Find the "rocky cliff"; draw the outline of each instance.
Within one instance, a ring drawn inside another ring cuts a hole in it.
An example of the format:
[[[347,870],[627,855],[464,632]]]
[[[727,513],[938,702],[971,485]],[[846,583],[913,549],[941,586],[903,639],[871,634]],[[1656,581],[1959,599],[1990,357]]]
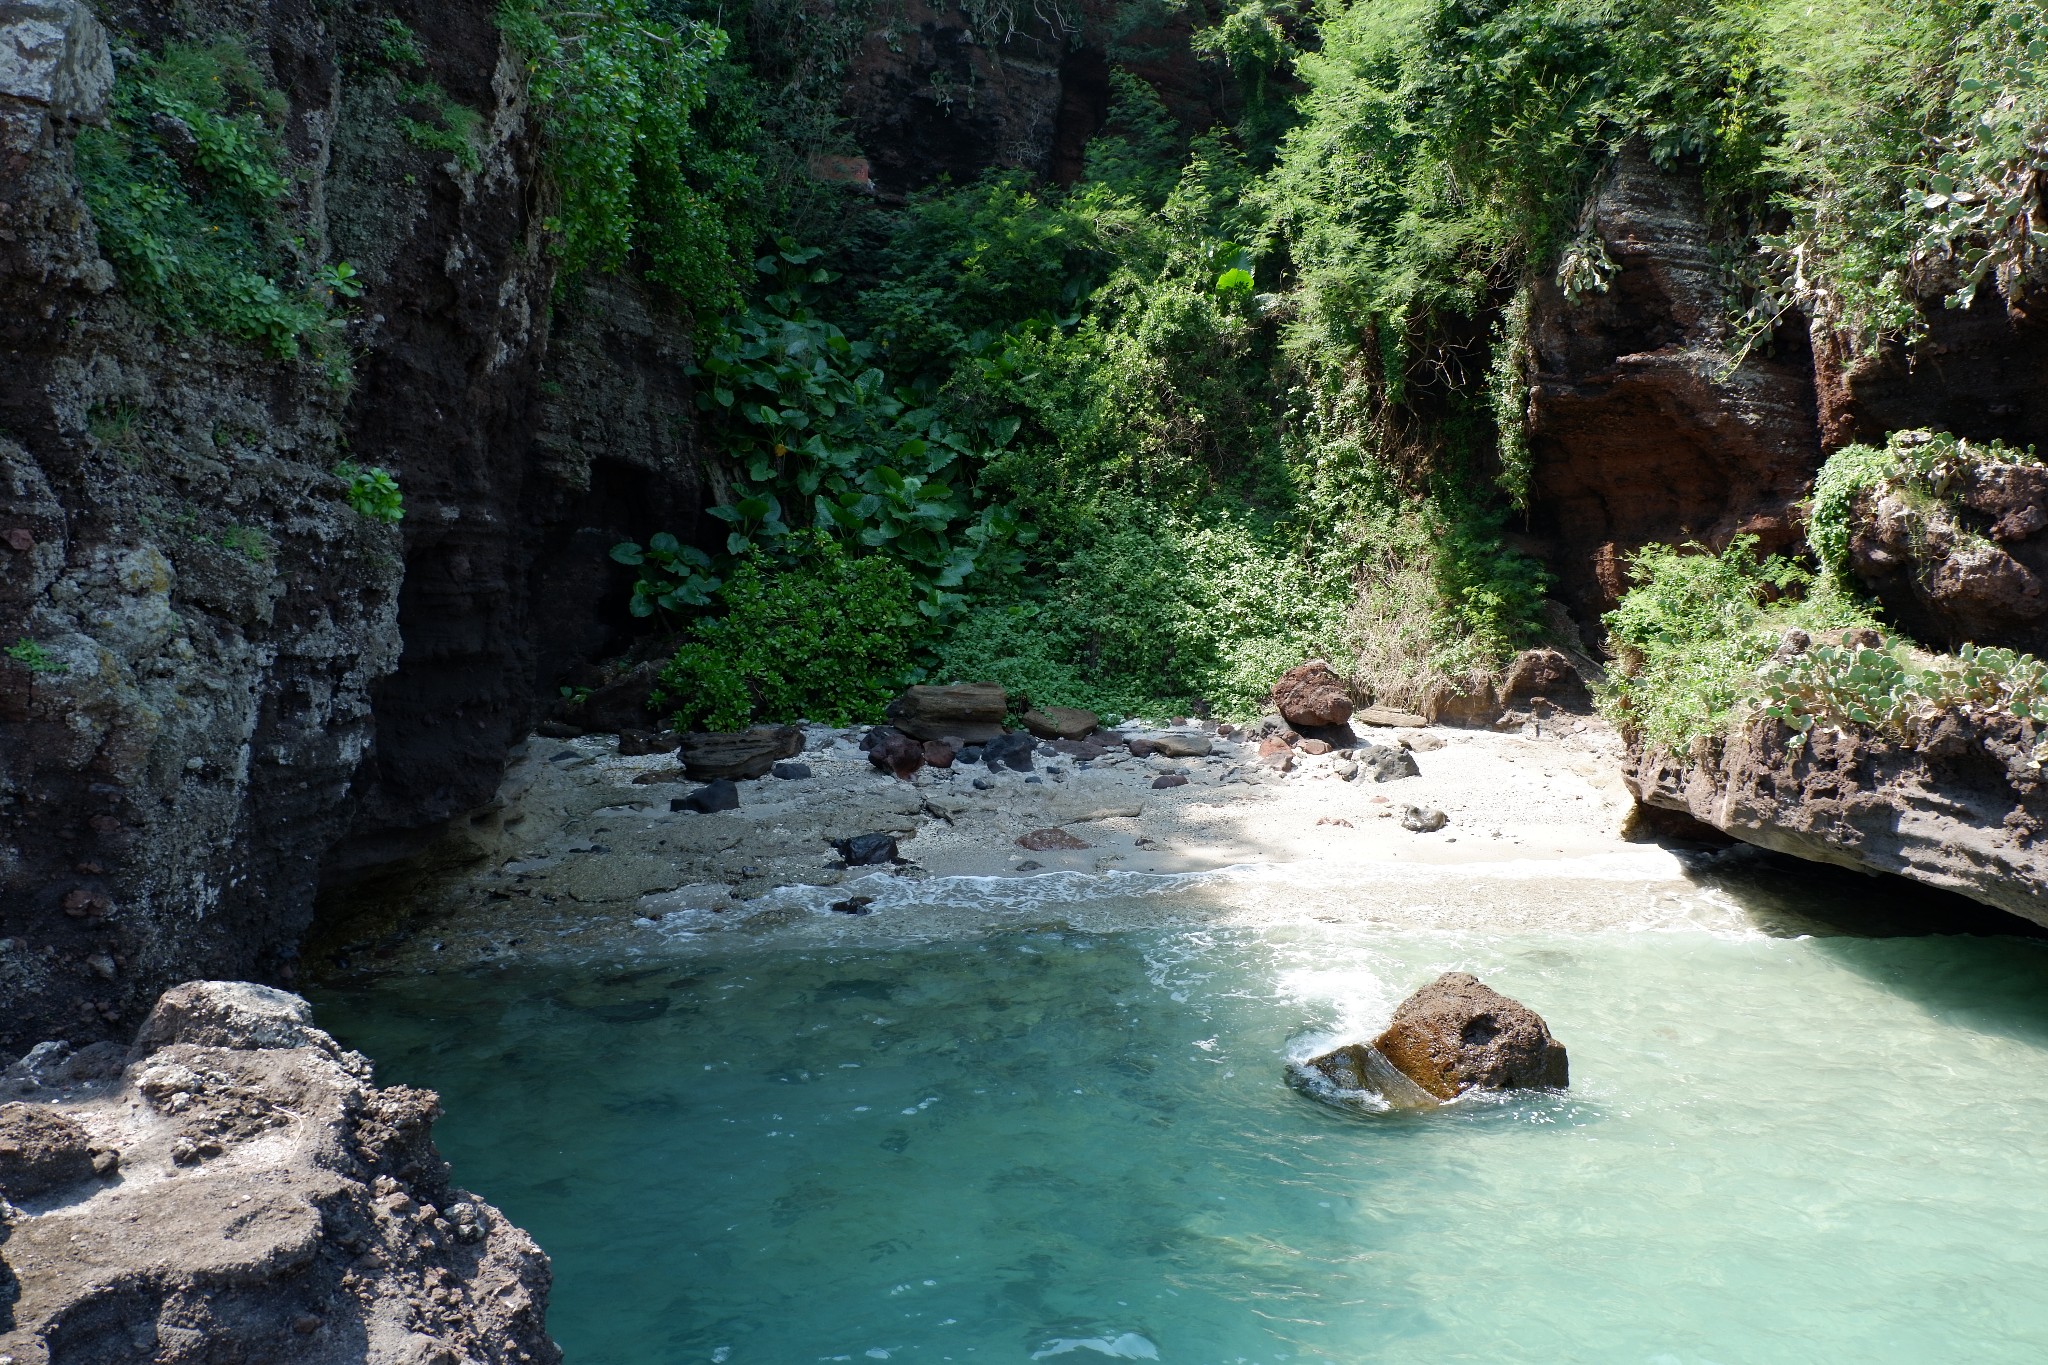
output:
[[[1808,490],[1821,458],[1812,370],[1803,330],[1787,328],[1771,358],[1757,348],[1735,361],[1703,195],[1695,174],[1657,166],[1636,146],[1619,156],[1589,204],[1584,232],[1605,258],[1598,287],[1568,293],[1548,277],[1533,287],[1529,338],[1532,531],[1560,580],[1561,592],[1586,626],[1593,628],[1626,587],[1625,558],[1644,544],[1696,538],[1716,546],[1741,533],[1758,535],[1766,552],[1788,548],[1801,534],[1795,504]]]
[[[0,1075],[0,1354],[20,1365],[62,1361],[261,1361],[546,1365],[561,1358],[542,1324],[551,1280],[548,1261],[528,1236],[483,1202],[452,1185],[430,1139],[438,1102],[430,1092],[374,1086],[369,1063],[313,1026],[304,1000],[244,982],[182,985],[158,1002],[131,1049],[105,1042],[75,1053],[52,1041]]]
[[[200,974],[287,979],[320,882],[408,853],[495,790],[504,755],[570,666],[615,645],[621,591],[602,550],[625,536],[692,531],[703,500],[689,423],[688,333],[629,285],[557,292],[535,213],[542,196],[519,64],[502,45],[488,0],[441,5],[224,0],[181,6],[29,0],[0,5],[0,636],[19,653],[0,664],[0,1050],[126,1030],[165,984]],[[80,184],[75,149],[81,129],[107,123],[116,72],[167,43],[236,43],[276,95],[291,174],[285,226],[310,264],[348,262],[363,289],[346,323],[353,376],[151,314],[111,267]],[[343,459],[390,469],[405,492],[405,519],[395,526],[358,514],[332,470]],[[421,91],[441,91],[461,146],[416,137]],[[394,30],[417,36],[418,68],[398,73],[385,46]]]
[[[1627,782],[1639,801],[1656,808],[1679,811],[1748,843],[1864,872],[1894,874],[1956,892],[2044,925],[2048,923],[2048,846],[2038,840],[2048,823],[2048,790],[2033,754],[2035,738],[2019,720],[1951,714],[1930,723],[1911,743],[1900,743],[1860,727],[1814,730],[1802,750],[1789,749],[1790,730],[1763,716],[1718,743],[1701,742],[1685,757],[1634,746],[1628,757]]]

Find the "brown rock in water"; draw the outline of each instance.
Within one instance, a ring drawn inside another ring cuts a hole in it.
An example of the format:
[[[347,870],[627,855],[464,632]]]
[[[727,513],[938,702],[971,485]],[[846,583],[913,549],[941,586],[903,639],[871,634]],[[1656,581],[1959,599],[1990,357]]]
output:
[[[1014,841],[1020,846],[1033,851],[1074,850],[1084,850],[1093,847],[1064,829],[1051,827],[1031,831]]]
[[[1347,723],[1353,711],[1353,704],[1344,680],[1326,661],[1314,660],[1290,670],[1277,682],[1272,691],[1272,703],[1289,724],[1296,726],[1329,726]]]
[[[1034,707],[1020,718],[1026,729],[1039,738],[1049,740],[1081,740],[1099,728],[1099,718],[1094,712],[1083,709],[1063,707]]]
[[[1576,667],[1562,651],[1546,647],[1523,651],[1511,663],[1501,690],[1501,700],[1508,708],[1525,707],[1535,699],[1544,699],[1565,710],[1580,711],[1590,710],[1591,697]]]
[[[0,1194],[12,1199],[26,1198],[84,1180],[95,1174],[93,1148],[85,1131],[75,1122],[52,1109],[40,1105],[16,1104],[0,1105]]]
[[[1430,688],[1424,709],[1428,724],[1460,728],[1486,728],[1500,718],[1502,708],[1492,680],[1483,674],[1474,673],[1463,678],[1440,680]]]
[[[867,744],[869,761],[876,767],[907,781],[926,763],[925,744],[891,727],[882,727],[870,733]]]
[[[912,686],[886,708],[887,719],[897,729],[917,740],[957,739],[966,743],[983,743],[1003,734],[1008,701],[1004,688],[991,682],[940,686]]]
[[[1470,1089],[1565,1088],[1568,1084],[1567,1053],[1534,1010],[1494,991],[1469,974],[1452,971],[1414,993],[1398,1007],[1388,1028],[1373,1043],[1373,1047],[1425,1091],[1447,1101]]]
[[[803,751],[803,730],[793,725],[777,726],[757,726],[742,732],[689,733],[683,736],[679,752],[689,779],[698,781],[757,778],[766,775],[777,760],[796,757]]]

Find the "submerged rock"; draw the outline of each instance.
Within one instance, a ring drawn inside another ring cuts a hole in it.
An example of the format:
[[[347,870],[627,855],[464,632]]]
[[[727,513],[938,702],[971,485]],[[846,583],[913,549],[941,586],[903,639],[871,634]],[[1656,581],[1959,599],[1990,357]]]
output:
[[[1521,1003],[1495,992],[1469,973],[1450,972],[1414,993],[1397,1008],[1392,1021],[1372,1045],[1416,1084],[1443,1100],[1473,1089],[1565,1088],[1569,1083],[1566,1047],[1553,1038],[1541,1016]]]
[[[1386,1030],[1370,1043],[1353,1043],[1300,1063],[1290,1073],[1290,1080],[1317,1098],[1356,1107],[1362,1095],[1372,1095],[1394,1109],[1427,1109],[1472,1090],[1561,1089],[1568,1087],[1568,1055],[1536,1011],[1487,987],[1469,973],[1447,972],[1403,1001]]]

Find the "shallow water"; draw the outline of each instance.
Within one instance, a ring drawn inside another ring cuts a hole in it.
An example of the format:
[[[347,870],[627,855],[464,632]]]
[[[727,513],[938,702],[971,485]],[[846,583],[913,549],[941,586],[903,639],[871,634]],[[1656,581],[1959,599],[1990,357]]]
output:
[[[1347,924],[1160,925],[1096,933],[1049,922],[950,941],[658,952],[621,964],[395,979],[320,997],[323,1023],[378,1060],[380,1079],[437,1087],[448,1111],[436,1132],[460,1179],[530,1230],[555,1259],[552,1330],[577,1365],[847,1361],[1449,1362],[2038,1361],[2048,1338],[2048,950],[2040,940],[1988,937],[1782,937],[1680,917],[1659,929],[1566,934],[1369,931]],[[1457,967],[1540,1009],[1571,1050],[1573,1090],[1412,1116],[1356,1117],[1325,1110],[1284,1086],[1285,1060],[1372,1031],[1412,987]]]

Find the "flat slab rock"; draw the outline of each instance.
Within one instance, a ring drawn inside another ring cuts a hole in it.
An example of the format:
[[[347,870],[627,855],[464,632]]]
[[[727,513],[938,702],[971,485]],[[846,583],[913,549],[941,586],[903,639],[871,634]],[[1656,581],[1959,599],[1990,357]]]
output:
[[[688,778],[699,782],[759,778],[769,773],[778,761],[795,758],[803,752],[804,732],[797,725],[757,726],[741,732],[700,732],[684,735],[679,751]]]
[[[995,683],[965,683],[942,686],[913,686],[886,707],[886,719],[897,729],[916,740],[957,740],[978,744],[1002,735],[1008,704],[1007,692]]]
[[[193,982],[165,993],[122,1067],[92,1067],[77,1081],[50,1065],[32,1103],[7,1106],[0,1123],[21,1150],[7,1180],[12,1206],[0,1205],[0,1281],[15,1292],[9,1309],[0,1309],[0,1356],[24,1365],[64,1361],[285,1361],[316,1365],[433,1361],[549,1365],[561,1360],[543,1325],[551,1271],[539,1247],[493,1208],[452,1185],[429,1137],[439,1104],[430,1091],[373,1085],[369,1063],[315,1027],[305,1000],[246,982]],[[85,1154],[119,1151],[118,1165]]]
[[[1521,1003],[1492,990],[1469,973],[1445,973],[1403,1001],[1386,1030],[1368,1044],[1351,1044],[1307,1061],[1302,1067],[1338,1093],[1372,1090],[1397,1108],[1424,1108],[1474,1090],[1563,1089],[1569,1085],[1567,1049],[1553,1037],[1541,1016]]]

